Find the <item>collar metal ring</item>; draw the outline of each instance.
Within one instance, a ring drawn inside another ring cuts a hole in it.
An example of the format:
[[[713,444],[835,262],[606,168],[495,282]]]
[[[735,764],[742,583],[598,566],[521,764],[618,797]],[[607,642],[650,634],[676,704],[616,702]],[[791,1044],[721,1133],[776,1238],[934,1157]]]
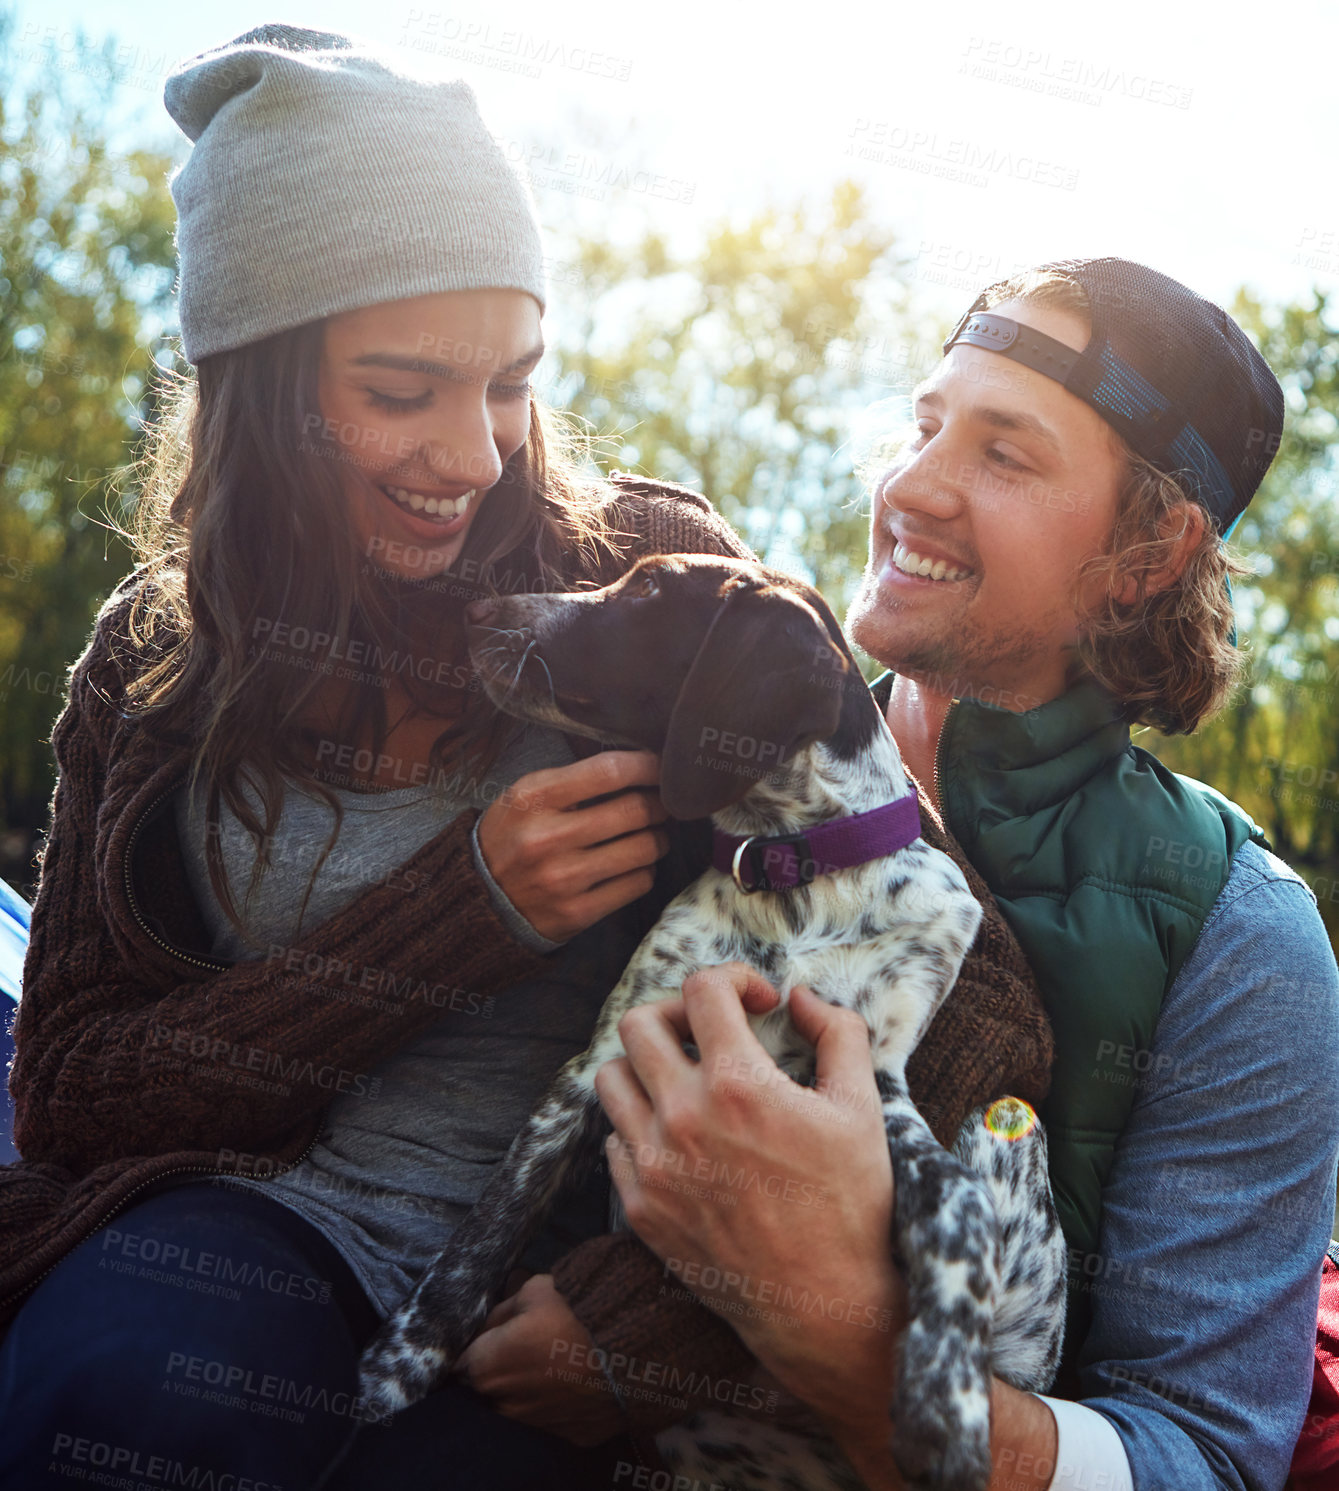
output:
[[[737,848],[733,857],[731,873],[736,885],[743,894],[753,893],[757,887],[744,885],[741,878],[740,871],[742,857],[756,836],[750,836],[742,841]]]

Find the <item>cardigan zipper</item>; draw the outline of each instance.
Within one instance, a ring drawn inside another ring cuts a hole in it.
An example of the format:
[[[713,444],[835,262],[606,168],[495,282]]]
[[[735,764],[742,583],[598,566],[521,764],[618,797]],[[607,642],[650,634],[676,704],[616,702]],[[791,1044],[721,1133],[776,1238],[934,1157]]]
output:
[[[144,823],[157,807],[177,789],[186,778],[183,774],[143,810],[127,840],[123,865],[124,881],[127,901],[140,927],[151,940],[176,958],[199,967],[222,971],[233,966],[222,960],[190,954],[170,944],[149,926],[139,907],[134,895],[131,872],[133,850]]]
[[[130,1191],[86,1233],[81,1241],[85,1241],[125,1209],[126,1205],[138,1191],[171,1175],[191,1173],[218,1174],[236,1174],[220,1166],[194,1165],[176,1167],[147,1178]],[[326,1108],[322,1110],[317,1131],[301,1155],[288,1164],[265,1175],[245,1177],[256,1180],[268,1180],[287,1173],[302,1163],[321,1139],[325,1130]],[[39,1275],[21,1288],[0,1301],[0,1310],[34,1290],[72,1250],[67,1250]]]
[[[932,783],[936,807],[946,828],[951,832],[940,791],[940,774],[942,750],[947,723],[953,711],[960,701],[954,697],[946,710],[936,742],[933,764],[933,774]]]
[[[220,960],[195,956],[173,946],[153,931],[142,914],[134,896],[131,873],[131,860],[135,844],[146,819],[185,779],[179,778],[144,809],[127,839],[123,868],[127,901],[141,928],[152,941],[177,958],[205,968],[226,970],[233,966]],[[234,1174],[221,1166],[194,1165],[176,1167],[147,1178],[124,1196],[111,1211],[99,1220],[86,1236],[90,1236],[121,1212],[138,1191],[171,1175],[192,1173],[215,1174]],[[323,1110],[317,1131],[302,1153],[289,1164],[267,1174],[247,1178],[268,1180],[296,1168],[313,1150],[325,1131],[325,1110]],[[29,1283],[0,1302],[0,1310],[30,1292],[63,1260],[68,1253],[57,1259]]]

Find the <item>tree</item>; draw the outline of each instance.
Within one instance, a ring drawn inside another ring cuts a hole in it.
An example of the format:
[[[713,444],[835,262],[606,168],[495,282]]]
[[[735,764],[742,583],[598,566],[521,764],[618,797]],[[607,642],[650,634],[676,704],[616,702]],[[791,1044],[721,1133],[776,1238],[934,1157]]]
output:
[[[868,518],[862,425],[875,437],[893,433],[907,413],[899,397],[937,364],[942,328],[909,300],[892,232],[872,218],[858,186],[842,181],[821,208],[798,203],[718,225],[684,244],[647,227],[617,237],[608,214],[582,225],[574,211],[549,270],[556,292],[548,320],[560,367],[550,398],[590,424],[596,461],[682,482],[704,492],[767,560],[816,581],[841,615],[865,563]],[[33,835],[44,826],[55,771],[48,742],[70,661],[82,650],[96,606],[131,565],[131,554],[101,517],[120,521],[125,468],[154,412],[154,359],[169,360],[159,330],[168,308],[174,262],[167,156],[109,149],[77,80],[90,72],[116,78],[110,41],[99,52],[85,44],[75,66],[51,64],[25,89],[0,60],[0,773],[0,871],[31,894]],[[1244,804],[1316,889],[1333,935],[1339,928],[1339,750],[1332,724],[1339,687],[1339,517],[1330,449],[1339,412],[1336,307],[1318,293],[1300,304],[1275,308],[1243,294],[1233,308],[1286,384],[1291,415],[1277,462],[1235,538],[1252,555],[1254,577],[1236,591],[1241,633],[1252,653],[1252,674],[1231,708],[1193,738],[1141,738],[1176,768],[1209,781]],[[0,59],[10,24],[0,15]]]
[[[884,396],[916,381],[939,361],[940,328],[920,319],[902,295],[891,233],[868,218],[858,187],[842,184],[821,219],[797,207],[714,229],[695,249],[676,255],[652,232],[625,249],[594,235],[575,241],[556,278],[574,289],[556,297],[582,309],[559,326],[560,400],[593,424],[603,465],[630,466],[704,491],[765,558],[813,578],[838,610],[850,597],[867,553],[867,505],[846,432],[870,403],[888,432],[899,422]],[[1242,291],[1232,308],[1286,386],[1289,412],[1285,435],[1269,476],[1233,539],[1255,571],[1235,592],[1241,638],[1251,658],[1250,675],[1228,710],[1193,737],[1164,738],[1146,730],[1139,740],[1175,768],[1208,781],[1247,808],[1316,892],[1332,936],[1339,936],[1339,744],[1333,722],[1339,695],[1339,520],[1332,449],[1339,415],[1339,309],[1318,292],[1297,305],[1269,306]]]
[[[120,511],[113,480],[133,452],[154,359],[145,318],[171,294],[173,208],[165,182],[171,160],[147,151],[116,152],[107,147],[77,74],[50,61],[33,84],[24,87],[5,61],[13,21],[0,15],[0,831],[0,871],[31,896],[33,835],[44,826],[55,774],[48,736],[64,695],[67,666],[83,649],[98,603],[132,565],[129,550],[102,525],[103,510]],[[80,57],[111,72],[110,56],[86,46]]]
[[[559,402],[592,425],[601,462],[680,482],[704,493],[767,560],[821,581],[835,607],[851,596],[867,555],[867,487],[855,470],[846,431],[857,414],[918,378],[938,354],[930,335],[920,335],[907,307],[891,232],[870,218],[858,186],[839,183],[822,215],[801,206],[766,211],[741,225],[721,224],[684,252],[674,253],[659,234],[649,231],[626,247],[596,236],[573,239],[555,267]]]
[[[1159,742],[1156,752],[1175,769],[1207,781],[1249,809],[1280,854],[1312,885],[1332,939],[1339,937],[1339,738],[1335,726],[1339,689],[1339,514],[1333,446],[1339,422],[1339,306],[1319,291],[1300,303],[1275,308],[1241,292],[1232,312],[1253,337],[1286,390],[1286,428],[1276,460],[1233,538],[1247,552],[1254,571],[1253,579],[1234,588],[1240,639],[1250,652],[1250,674],[1230,707],[1194,736]]]

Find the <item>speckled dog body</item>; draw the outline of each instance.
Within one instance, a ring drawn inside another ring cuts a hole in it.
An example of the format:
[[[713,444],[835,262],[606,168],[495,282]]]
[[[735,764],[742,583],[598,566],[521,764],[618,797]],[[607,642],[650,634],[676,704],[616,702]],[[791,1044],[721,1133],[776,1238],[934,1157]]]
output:
[[[427,1394],[473,1338],[556,1195],[608,1132],[592,1081],[601,1063],[622,1053],[617,1022],[635,1004],[678,996],[689,973],[731,960],[750,964],[781,991],[783,1005],[751,1020],[756,1036],[785,1072],[804,1084],[813,1080],[813,1049],[793,1030],[785,1000],[799,982],[866,1019],[895,1176],[894,1255],[907,1278],[909,1311],[890,1431],[902,1475],[912,1487],[979,1488],[989,1479],[989,1384],[992,1371],[1022,1387],[1043,1388],[1053,1375],[1063,1320],[1064,1250],[1047,1183],[1044,1139],[1038,1126],[1012,1139],[974,1114],[950,1156],[935,1140],[907,1094],[906,1061],[945,997],[976,934],[981,910],[953,861],[918,838],[896,854],[825,874],[794,890],[743,893],[729,877],[710,869],[672,901],[638,949],[601,1013],[589,1049],[565,1065],[469,1216],[363,1355],[362,1390],[372,1412],[397,1411]],[[504,598],[470,640],[489,695],[510,712],[610,743],[655,748],[662,756],[661,795],[670,814],[687,820],[709,815],[728,834],[777,835],[868,810],[910,790],[895,744],[818,592],[763,566],[689,556],[656,556],[600,592]],[[835,1446],[751,1421],[699,1412],[657,1438],[663,1454],[680,1473],[761,1489],[783,1465],[794,1484],[814,1490],[860,1486]]]

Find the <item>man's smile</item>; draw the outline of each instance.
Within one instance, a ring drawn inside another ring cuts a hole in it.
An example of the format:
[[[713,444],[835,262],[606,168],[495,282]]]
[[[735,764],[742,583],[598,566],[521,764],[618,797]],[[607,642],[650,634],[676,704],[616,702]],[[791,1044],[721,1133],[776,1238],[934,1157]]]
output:
[[[929,579],[936,582],[957,582],[971,577],[973,570],[954,559],[939,554],[929,546],[917,541],[915,545],[909,545],[900,540],[895,540],[891,563],[905,575]]]

